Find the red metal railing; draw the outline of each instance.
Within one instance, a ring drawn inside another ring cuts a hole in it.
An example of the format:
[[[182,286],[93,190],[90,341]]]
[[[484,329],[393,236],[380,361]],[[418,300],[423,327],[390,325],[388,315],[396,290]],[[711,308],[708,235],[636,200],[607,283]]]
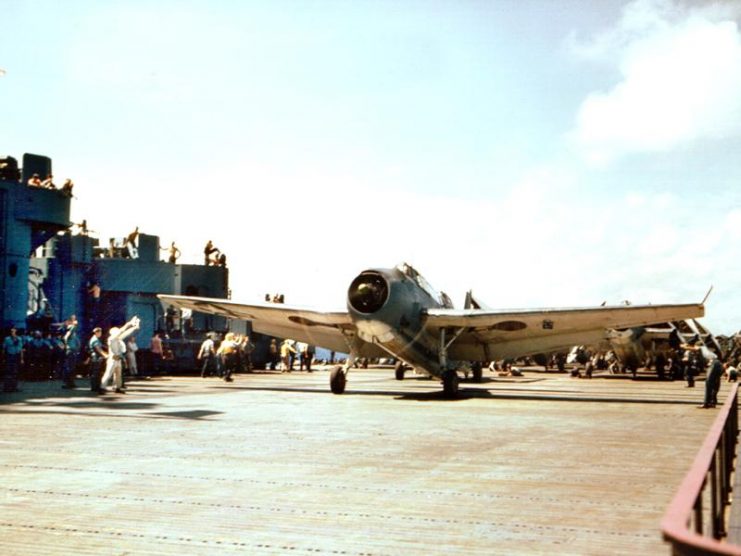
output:
[[[670,543],[673,555],[698,555],[702,554],[741,555],[741,546],[720,542],[727,533],[725,519],[732,488],[731,478],[733,470],[738,431],[738,383],[734,383],[724,405],[720,411],[690,469],[662,519],[661,527],[664,540]]]

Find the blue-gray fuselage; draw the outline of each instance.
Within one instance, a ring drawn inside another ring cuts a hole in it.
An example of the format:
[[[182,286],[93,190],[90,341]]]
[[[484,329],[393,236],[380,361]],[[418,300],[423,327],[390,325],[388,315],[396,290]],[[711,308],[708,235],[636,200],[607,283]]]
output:
[[[352,282],[348,292],[348,310],[361,340],[378,345],[391,355],[422,371],[434,376],[441,376],[444,364],[440,356],[441,339],[425,331],[424,320],[426,310],[433,308],[451,307],[447,296],[435,292],[418,272],[410,266],[403,264],[391,269],[375,269],[364,271]]]

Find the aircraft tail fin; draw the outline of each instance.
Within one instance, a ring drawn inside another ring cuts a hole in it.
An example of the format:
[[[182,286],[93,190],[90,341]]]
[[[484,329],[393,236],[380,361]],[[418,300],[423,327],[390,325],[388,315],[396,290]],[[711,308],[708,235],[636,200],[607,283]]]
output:
[[[487,305],[480,301],[476,299],[473,295],[472,290],[467,290],[464,303],[464,309],[490,309]]]

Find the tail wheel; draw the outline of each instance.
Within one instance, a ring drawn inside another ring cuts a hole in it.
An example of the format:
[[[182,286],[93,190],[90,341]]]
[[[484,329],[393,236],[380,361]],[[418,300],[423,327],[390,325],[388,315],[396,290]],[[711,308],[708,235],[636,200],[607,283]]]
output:
[[[344,393],[346,385],[347,380],[346,375],[342,367],[336,367],[331,371],[330,378],[330,388],[333,394],[340,394]]]

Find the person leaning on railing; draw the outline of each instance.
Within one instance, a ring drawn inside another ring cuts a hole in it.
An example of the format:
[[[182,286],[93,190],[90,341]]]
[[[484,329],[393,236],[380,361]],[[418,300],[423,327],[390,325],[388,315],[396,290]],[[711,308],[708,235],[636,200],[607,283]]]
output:
[[[705,393],[703,405],[700,408],[714,408],[717,404],[717,396],[720,386],[721,378],[723,374],[723,365],[717,357],[711,363],[706,375],[705,384]]]

